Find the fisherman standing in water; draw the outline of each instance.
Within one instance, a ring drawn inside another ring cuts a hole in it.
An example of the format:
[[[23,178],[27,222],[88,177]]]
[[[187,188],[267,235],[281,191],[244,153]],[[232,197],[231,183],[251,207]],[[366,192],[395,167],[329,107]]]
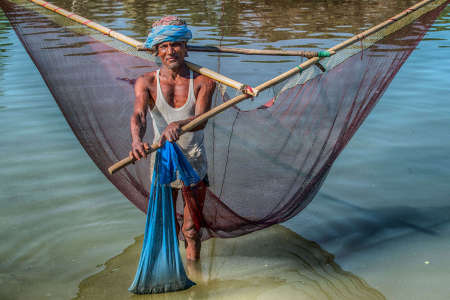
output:
[[[202,224],[202,210],[206,192],[207,183],[207,165],[206,150],[204,144],[204,129],[206,122],[201,124],[191,131],[181,135],[181,127],[187,124],[197,116],[210,110],[211,104],[211,99],[215,89],[215,82],[207,77],[193,72],[186,66],[184,59],[187,55],[187,41],[192,38],[191,32],[187,27],[185,21],[175,16],[166,16],[152,25],[152,30],[145,44],[146,47],[152,49],[153,53],[161,59],[162,65],[160,69],[140,76],[135,83],[135,96],[134,111],[131,118],[132,150],[129,154],[137,160],[146,156],[145,149],[149,148],[148,144],[142,141],[146,130],[146,115],[149,110],[152,119],[154,131],[154,138],[153,143],[177,142],[184,155],[202,180],[196,186],[184,186],[179,179],[171,183],[174,204],[176,216],[176,202],[179,190],[181,189],[184,202],[184,216],[182,230],[186,243],[186,256],[188,260],[198,260],[200,256],[201,241],[199,231]],[[153,173],[154,155],[152,155],[151,164],[151,174]],[[179,233],[179,225],[176,221],[177,237]]]

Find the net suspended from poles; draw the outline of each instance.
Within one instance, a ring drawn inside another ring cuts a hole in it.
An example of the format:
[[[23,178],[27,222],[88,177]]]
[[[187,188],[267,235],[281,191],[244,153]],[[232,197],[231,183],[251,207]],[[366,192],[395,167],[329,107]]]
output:
[[[395,75],[448,2],[443,0],[422,2],[399,17],[392,18],[375,32],[354,37],[349,43],[334,48],[336,55],[319,60],[325,71],[314,64],[303,70],[304,63],[294,72],[274,85],[270,84],[259,86],[265,88],[250,106],[234,106],[211,119],[205,130],[205,142],[207,147],[209,187],[203,209],[204,223],[202,238],[238,236],[285,221],[299,213],[311,201],[323,182],[332,164],[382,95]],[[139,209],[146,211],[150,185],[150,172],[148,162],[140,162],[111,175],[106,171],[109,166],[128,155],[131,143],[129,124],[134,99],[133,84],[138,75],[158,69],[152,56],[45,9],[28,2],[0,0],[0,4],[44,79],[70,126],[84,148],[105,176]],[[217,106],[228,100],[232,92],[216,93],[213,102]],[[153,140],[150,121],[145,140]],[[181,222],[181,204],[177,216]],[[221,86],[218,91],[225,91]]]

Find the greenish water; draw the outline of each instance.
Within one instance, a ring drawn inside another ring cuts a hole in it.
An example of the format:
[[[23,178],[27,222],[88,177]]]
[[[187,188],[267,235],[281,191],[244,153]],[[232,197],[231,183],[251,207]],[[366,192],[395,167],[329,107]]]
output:
[[[450,11],[448,7],[402,68],[379,103],[336,162],[321,191],[305,210],[285,225],[306,239],[320,244],[322,248],[334,255],[336,263],[343,269],[351,272],[389,299],[447,299],[449,294],[450,238],[450,66]],[[124,251],[144,229],[145,216],[126,200],[103,176],[84,152],[69,128],[36,69],[2,14],[0,32],[0,299],[70,299],[75,297],[82,280],[102,270],[104,262]],[[129,1],[58,1],[54,3],[142,40],[153,21],[163,14],[175,13],[184,17],[193,27],[196,44],[246,45],[255,48],[286,48],[299,49],[326,48],[410,6],[414,1],[345,1],[337,3],[330,1],[285,1],[268,2],[202,1],[133,2]],[[239,56],[221,57],[223,73],[237,79],[248,78],[250,83],[261,82],[291,67],[296,58],[277,64],[245,63],[246,68],[241,68],[240,61],[257,60]],[[206,61],[201,54],[191,54],[191,60],[195,62]],[[208,59],[212,68],[217,60]],[[237,282],[236,289],[245,289]],[[277,60],[264,58],[265,62]]]

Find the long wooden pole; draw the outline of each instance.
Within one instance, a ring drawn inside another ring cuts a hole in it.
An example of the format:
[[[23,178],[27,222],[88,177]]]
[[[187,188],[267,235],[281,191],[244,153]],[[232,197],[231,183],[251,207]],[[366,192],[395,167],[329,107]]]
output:
[[[84,25],[102,33],[127,44],[141,50],[142,46],[143,48],[143,43],[136,40],[118,32],[112,30],[95,22],[66,10],[52,4],[48,2],[40,0],[28,0],[47,9],[64,16],[76,22]],[[194,71],[206,76],[226,85],[241,91],[245,93],[251,93],[251,89],[246,85],[209,69],[195,64],[190,62],[186,61],[187,66]]]
[[[347,47],[365,38],[370,35],[375,33],[381,30],[399,20],[403,18],[409,14],[417,10],[430,3],[435,2],[440,2],[435,0],[424,0],[406,9],[400,13],[373,27],[361,33],[356,35],[349,39],[341,43],[330,48],[329,51],[337,51]],[[443,0],[442,3],[446,2]]]
[[[368,36],[381,30],[387,26],[395,22],[422,7],[436,0],[424,0],[407,9],[395,16],[361,33],[356,35],[349,39],[327,50],[332,56],[339,50],[349,46]],[[181,128],[182,134],[193,129],[210,118],[227,109],[251,97],[250,95],[242,94],[222,104],[199,116]],[[319,57],[314,57],[278,76],[254,88],[255,94],[256,94],[286,79],[295,74],[303,71],[319,62],[323,58]],[[113,165],[108,170],[111,175],[131,163],[135,162],[134,158],[130,157],[127,157]],[[153,144],[147,152],[148,154],[160,148],[158,144]]]
[[[237,48],[233,47],[211,46],[204,46],[188,45],[188,51],[207,52],[232,53],[242,54],[249,55],[263,55],[286,56],[300,56],[308,58],[316,57],[320,56],[324,52],[310,51],[306,51],[284,50],[265,50],[259,49]],[[151,49],[143,47],[137,49],[140,51],[152,51]]]
[[[250,49],[230,47],[210,46],[201,46],[189,45],[188,48],[191,51],[211,52],[234,53],[249,55],[265,55],[288,56],[300,56],[310,58],[319,56],[319,52],[315,51],[305,51],[283,50],[272,50]]]
[[[191,62],[185,61],[186,65],[192,70],[198,73],[202,74],[206,76],[222,83],[228,86],[232,87],[245,93],[254,96],[256,96],[253,91],[252,88],[247,85],[243,84],[216,72],[207,68],[203,67]]]
[[[337,51],[347,47],[361,40],[366,37],[379,31],[391,24],[397,21],[420,8],[437,0],[424,0],[398,14],[379,24],[361,33],[356,35],[349,39],[339,44],[332,47],[327,50],[333,56]],[[314,57],[305,62],[270,80],[254,88],[254,92],[257,94],[262,91],[275,84],[293,75],[306,69],[319,62],[323,58],[319,57]],[[444,0],[440,2],[445,2]]]

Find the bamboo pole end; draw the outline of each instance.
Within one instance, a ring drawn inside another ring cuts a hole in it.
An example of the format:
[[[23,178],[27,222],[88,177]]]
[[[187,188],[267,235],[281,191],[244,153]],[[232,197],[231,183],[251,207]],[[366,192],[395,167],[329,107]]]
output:
[[[112,167],[114,166],[112,166],[108,168],[108,172],[111,176],[112,175],[117,171]]]
[[[145,47],[144,44],[139,44],[136,46],[136,50],[139,51],[150,51],[150,49]]]
[[[116,172],[130,164],[136,162],[136,158],[135,160],[134,157],[129,156],[125,158],[114,164],[110,167],[108,169],[109,174],[112,175]]]

